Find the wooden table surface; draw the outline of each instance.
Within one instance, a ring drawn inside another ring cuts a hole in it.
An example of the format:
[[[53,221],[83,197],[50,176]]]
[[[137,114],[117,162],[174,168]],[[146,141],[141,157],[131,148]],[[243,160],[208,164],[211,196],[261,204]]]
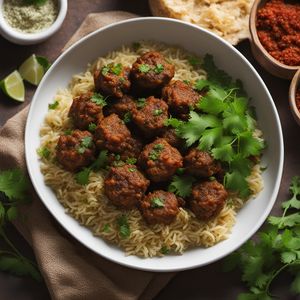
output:
[[[20,46],[12,44],[0,37],[0,80],[19,66],[27,57],[34,53],[48,57],[52,61],[58,56],[62,47],[75,31],[88,13],[115,10],[123,10],[146,16],[151,14],[146,0],[70,0],[68,14],[61,30],[54,36],[42,44],[31,46]],[[212,300],[219,299],[230,300],[235,299],[237,294],[246,290],[240,280],[240,274],[236,272],[228,273],[222,273],[222,261],[204,267],[178,273],[174,278],[160,293],[156,298],[157,300],[168,299],[199,299]],[[250,51],[249,41],[244,41],[238,45],[238,49],[255,67],[265,82],[272,95],[281,119],[284,136],[285,155],[284,172],[280,190],[276,204],[271,214],[280,214],[280,204],[288,195],[287,191],[291,177],[300,174],[300,144],[298,140],[300,129],[292,118],[288,103],[288,95],[289,81],[276,78],[264,71],[255,61]],[[19,278],[0,272],[0,300],[50,299],[45,284],[39,284],[29,279]],[[27,84],[26,89],[26,100],[24,104],[18,104],[8,99],[4,94],[0,92],[0,126],[4,124],[6,120],[14,115],[29,103],[35,89]],[[283,275],[278,284],[274,284],[274,288],[280,299],[289,300],[298,298],[289,294],[286,283],[290,282],[287,275]],[[9,227],[9,235],[23,252],[32,256],[31,251],[26,243],[13,227]],[[0,140],[0,147],[4,147]]]

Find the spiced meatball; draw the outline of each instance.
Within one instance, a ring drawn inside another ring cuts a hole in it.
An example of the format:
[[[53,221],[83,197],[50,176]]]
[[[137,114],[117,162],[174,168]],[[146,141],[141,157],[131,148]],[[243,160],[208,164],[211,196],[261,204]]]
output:
[[[94,76],[95,90],[100,92],[107,96],[112,96],[117,98],[121,98],[126,93],[130,90],[131,82],[130,84],[129,78],[130,68],[122,66],[122,64],[115,64],[111,63],[101,68],[101,70],[97,70],[94,72]]]
[[[144,176],[134,165],[127,165],[129,164],[118,167],[111,167],[110,171],[105,179],[104,184],[105,193],[109,200],[116,206],[120,208],[126,209],[130,209],[134,207],[143,197],[149,185],[149,181]]]
[[[109,115],[110,114],[114,113],[116,114],[122,119],[124,119],[125,116],[132,115],[132,113],[134,109],[136,106],[135,102],[131,96],[125,95],[119,99],[114,100],[111,104],[107,111]]]
[[[221,166],[219,162],[215,160],[214,159],[208,152],[202,151],[196,148],[191,148],[188,153],[184,158],[184,166],[189,174],[194,175],[200,177],[209,177],[220,172],[221,170]]]
[[[125,144],[131,136],[130,132],[122,120],[115,114],[112,114],[102,119],[102,120],[96,128],[94,137],[95,143],[98,149],[106,149],[112,152],[116,153],[120,153],[124,151]]]
[[[224,186],[215,180],[211,181],[207,181],[201,182],[197,184],[193,187],[190,202],[190,208],[197,218],[205,221],[219,214],[225,204],[226,199],[228,195],[227,191],[225,190]]]
[[[63,167],[65,169],[72,172],[78,171],[82,168],[87,166],[95,160],[95,145],[94,145],[91,133],[87,131],[81,131],[76,129],[69,135],[61,135],[58,141],[56,149],[56,156],[57,160]]]
[[[184,139],[180,138],[176,133],[176,130],[173,128],[168,128],[170,127],[166,128],[165,128],[160,136],[166,140],[170,145],[178,149],[180,149],[184,148],[185,144],[185,143]]]
[[[143,143],[138,139],[131,137],[130,138],[129,137],[125,143],[124,143],[122,152],[120,152],[122,159],[134,158],[138,158],[143,148]]]
[[[134,88],[139,92],[149,93],[151,91],[158,91],[164,86],[173,78],[175,73],[175,69],[174,65],[169,64],[161,53],[154,51],[149,51],[144,54],[137,59],[132,66],[131,73],[131,78]]]
[[[168,118],[168,107],[166,103],[162,100],[156,98],[152,96],[146,99],[144,107],[138,108],[138,107],[133,110],[132,119],[135,124],[139,127],[146,136],[152,136],[156,135],[160,133],[164,127],[165,122]]]
[[[152,192],[145,196],[141,202],[139,203],[139,207],[142,215],[148,224],[170,224],[175,220],[177,215],[179,211],[179,205],[178,201],[176,197],[173,193],[161,190],[157,190]]]
[[[158,138],[152,143],[145,146],[141,154],[140,154],[138,162],[142,169],[144,169],[147,176],[154,182],[163,182],[169,180],[173,175],[177,169],[183,167],[182,157],[178,150],[170,145],[167,141],[161,138]]]
[[[93,97],[94,93],[90,92],[74,98],[71,106],[69,112],[69,116],[72,120],[75,126],[76,127],[82,130],[87,130],[91,124],[97,124],[103,117],[102,109],[102,105],[97,103],[97,101],[93,101]]]
[[[180,80],[175,80],[177,81],[173,81],[163,88],[162,93],[162,98],[167,102],[171,114],[185,120],[188,119],[190,110],[193,110],[198,102],[201,96],[197,92],[192,89],[192,87]]]

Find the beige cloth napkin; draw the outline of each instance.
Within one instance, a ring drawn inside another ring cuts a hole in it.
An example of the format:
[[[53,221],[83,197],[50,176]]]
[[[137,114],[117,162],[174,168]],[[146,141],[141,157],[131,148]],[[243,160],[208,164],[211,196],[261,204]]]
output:
[[[44,278],[52,298],[62,300],[94,300],[102,299],[106,300],[148,299],[152,299],[168,282],[175,273],[157,273],[145,272],[127,268],[111,262],[95,254],[76,241],[63,230],[46,209],[32,188],[31,193],[32,203],[22,208],[22,213],[26,214],[26,221],[16,224],[17,228],[31,245],[35,254],[41,272]],[[24,156],[24,129],[28,111],[27,107],[8,121],[0,131],[0,166],[2,170],[9,168],[21,168],[26,171]],[[67,47],[84,35],[104,25],[135,16],[124,12],[107,12],[88,15],[84,22],[65,47]]]

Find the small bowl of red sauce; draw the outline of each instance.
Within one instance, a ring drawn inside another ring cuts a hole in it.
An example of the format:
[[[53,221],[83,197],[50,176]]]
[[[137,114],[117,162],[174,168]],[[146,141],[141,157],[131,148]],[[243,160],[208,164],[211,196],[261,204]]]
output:
[[[252,52],[257,61],[268,71],[275,76],[288,79],[291,79],[300,67],[300,4],[299,0],[255,0],[250,15],[250,24],[251,46]]]
[[[292,113],[294,118],[298,124],[299,126],[300,124],[300,69],[299,69],[294,76],[292,81],[290,85],[289,94],[289,102]]]

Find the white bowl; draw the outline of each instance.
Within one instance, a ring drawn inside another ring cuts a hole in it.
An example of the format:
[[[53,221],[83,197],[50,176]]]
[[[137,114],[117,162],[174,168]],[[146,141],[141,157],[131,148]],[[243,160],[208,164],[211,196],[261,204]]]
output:
[[[18,31],[10,26],[6,21],[3,15],[3,8],[2,8],[4,0],[0,0],[0,34],[5,38],[11,42],[16,44],[23,45],[30,45],[39,43],[47,39],[59,30],[62,25],[66,15],[68,6],[68,0],[57,0],[58,4],[58,14],[56,19],[52,25],[46,29],[42,31],[35,33],[25,33]]]
[[[283,164],[283,141],[280,120],[270,94],[261,78],[249,62],[233,47],[222,39],[204,29],[178,20],[162,18],[136,18],[114,24],[103,28],[90,34],[65,51],[56,61],[45,75],[36,92],[32,102],[26,126],[25,140],[26,160],[28,169],[33,185],[44,204],[61,225],[75,238],[87,247],[102,256],[117,263],[134,268],[151,271],[171,271],[188,269],[208,264],[225,256],[238,248],[256,232],[266,219],[275,202],[281,180]],[[100,238],[94,237],[90,230],[82,226],[73,218],[65,213],[63,208],[50,188],[45,185],[43,176],[40,170],[39,160],[36,151],[40,144],[39,131],[48,110],[48,104],[52,102],[57,90],[67,86],[73,74],[84,71],[89,63],[124,44],[129,44],[143,39],[161,41],[169,44],[178,45],[201,56],[207,53],[213,54],[217,66],[223,69],[235,78],[241,79],[247,92],[252,100],[251,104],[256,107],[258,123],[263,132],[268,146],[263,156],[262,165],[267,167],[263,174],[264,188],[256,199],[250,201],[238,212],[235,226],[229,238],[209,248],[197,248],[186,251],[183,255],[172,255],[161,258],[144,259],[134,256],[125,256],[122,250],[107,243]]]

